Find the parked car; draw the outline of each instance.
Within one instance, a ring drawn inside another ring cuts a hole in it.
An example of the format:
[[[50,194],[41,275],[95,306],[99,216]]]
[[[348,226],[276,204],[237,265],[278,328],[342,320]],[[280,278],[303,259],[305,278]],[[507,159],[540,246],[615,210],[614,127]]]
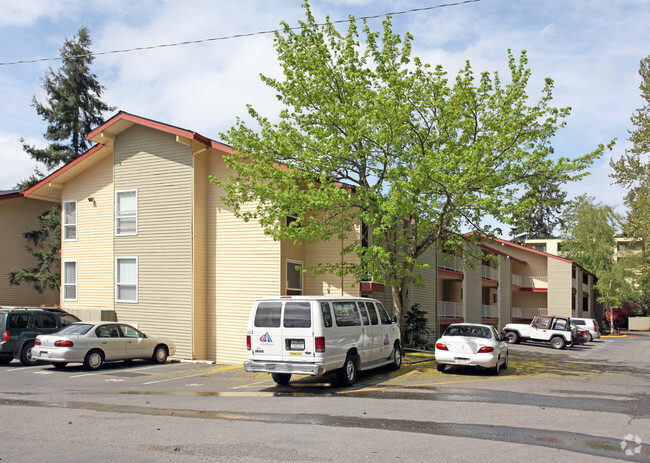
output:
[[[113,322],[85,323],[81,322],[70,325],[55,334],[37,336],[31,353],[35,359],[52,363],[56,368],[63,368],[69,363],[83,363],[86,368],[92,370],[97,370],[106,362],[140,359],[151,360],[155,363],[165,363],[168,357],[175,355],[175,346],[170,339],[149,337],[131,325]]]
[[[573,345],[584,344],[587,342],[586,331],[584,328],[581,328],[577,326],[572,323],[571,326],[572,333],[573,339]]]
[[[14,307],[2,306],[0,312],[0,364],[9,364],[14,358],[19,359],[22,364],[28,366],[36,365],[37,361],[33,357],[32,350],[35,338],[40,334],[48,334],[53,333],[68,325],[81,321],[77,317],[58,308],[52,307]]]
[[[577,326],[582,328],[586,330],[586,342],[590,342],[594,339],[599,339],[601,335],[598,323],[595,319],[585,318],[571,318],[571,322]]]
[[[387,365],[394,369],[399,369],[402,363],[399,328],[394,320],[390,318],[382,303],[375,299],[355,297],[309,296],[282,296],[257,299],[253,305],[249,319],[247,334],[248,361],[243,364],[247,372],[269,372],[278,385],[288,385],[292,374],[309,375],[315,376],[331,371],[335,372],[339,385],[350,386],[356,381],[357,372]]]
[[[516,343],[527,340],[545,342],[550,343],[553,348],[562,349],[573,344],[572,332],[570,327],[571,319],[567,317],[543,316],[538,316],[534,317],[530,324],[521,324],[509,323],[504,326],[503,331],[504,335],[508,338],[508,343]]]
[[[506,369],[508,365],[508,348],[505,340],[492,325],[459,323],[450,325],[436,342],[435,347],[435,358],[437,370],[443,372],[447,365],[458,365],[473,366],[483,369],[487,369],[497,375],[500,368]]]

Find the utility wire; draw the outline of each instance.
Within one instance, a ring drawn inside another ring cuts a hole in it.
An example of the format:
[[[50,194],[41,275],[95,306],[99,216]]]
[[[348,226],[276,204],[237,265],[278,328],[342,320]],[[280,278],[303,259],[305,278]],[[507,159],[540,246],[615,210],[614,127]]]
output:
[[[279,30],[268,30],[249,33],[245,33],[226,36],[179,42],[167,44],[163,44],[125,49],[76,55],[71,55],[72,58],[93,56],[94,57],[105,55],[124,53],[189,45],[217,41],[222,41],[232,39],[249,37],[261,35],[275,34]],[[353,20],[362,20],[375,19],[387,16],[393,16],[426,11],[447,7],[457,6],[472,3],[476,3],[482,0],[463,0],[457,2],[425,7],[380,14],[355,18]],[[24,60],[9,62],[0,62],[0,66],[5,66],[23,64],[61,60],[62,57],[54,58],[43,58]],[[331,21],[331,24],[336,24],[349,23],[353,19]],[[304,26],[295,26],[287,28],[290,30],[299,30],[304,28]],[[328,23],[317,23],[316,26],[322,26]]]

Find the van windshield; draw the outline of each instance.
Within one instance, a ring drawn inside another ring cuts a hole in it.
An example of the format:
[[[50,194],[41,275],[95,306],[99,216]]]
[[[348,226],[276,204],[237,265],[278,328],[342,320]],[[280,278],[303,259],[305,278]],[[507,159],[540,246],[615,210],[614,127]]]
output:
[[[311,327],[311,302],[289,302],[285,304],[284,315],[284,328],[307,328]]]

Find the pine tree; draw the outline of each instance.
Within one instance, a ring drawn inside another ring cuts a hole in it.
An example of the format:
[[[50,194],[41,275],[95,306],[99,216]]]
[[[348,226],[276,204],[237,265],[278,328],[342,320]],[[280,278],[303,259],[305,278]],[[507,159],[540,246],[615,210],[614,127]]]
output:
[[[97,80],[97,76],[89,70],[94,58],[90,49],[92,43],[88,28],[82,27],[72,39],[66,39],[60,50],[62,65],[57,71],[48,69],[42,80],[42,88],[47,92],[47,101],[43,104],[34,97],[32,103],[38,114],[48,125],[43,137],[51,143],[45,148],[38,148],[27,144],[21,139],[24,149],[32,159],[44,164],[46,168],[50,170],[73,160],[85,152],[90,146],[84,135],[103,122],[103,112],[115,110],[100,99],[104,89]],[[24,190],[37,182],[43,174],[37,169],[34,175],[18,184],[18,188]]]
[[[533,185],[523,196],[523,200],[532,200],[533,206],[521,216],[516,219],[516,223],[511,230],[510,234],[514,242],[523,245],[526,239],[534,239],[553,238],[556,227],[562,225],[561,211],[566,204],[566,199],[567,193],[560,189],[559,183],[550,181],[542,178],[539,185]]]

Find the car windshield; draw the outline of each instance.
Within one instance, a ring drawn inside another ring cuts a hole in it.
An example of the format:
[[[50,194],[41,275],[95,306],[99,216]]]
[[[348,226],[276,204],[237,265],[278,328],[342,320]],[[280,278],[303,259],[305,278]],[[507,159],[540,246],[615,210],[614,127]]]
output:
[[[476,337],[488,339],[491,339],[491,333],[489,328],[484,326],[468,325],[452,325],[448,327],[444,333],[444,336],[453,336]]]
[[[89,324],[73,324],[67,326],[56,333],[59,334],[63,334],[72,335],[70,334],[81,335],[86,334],[95,325]]]

